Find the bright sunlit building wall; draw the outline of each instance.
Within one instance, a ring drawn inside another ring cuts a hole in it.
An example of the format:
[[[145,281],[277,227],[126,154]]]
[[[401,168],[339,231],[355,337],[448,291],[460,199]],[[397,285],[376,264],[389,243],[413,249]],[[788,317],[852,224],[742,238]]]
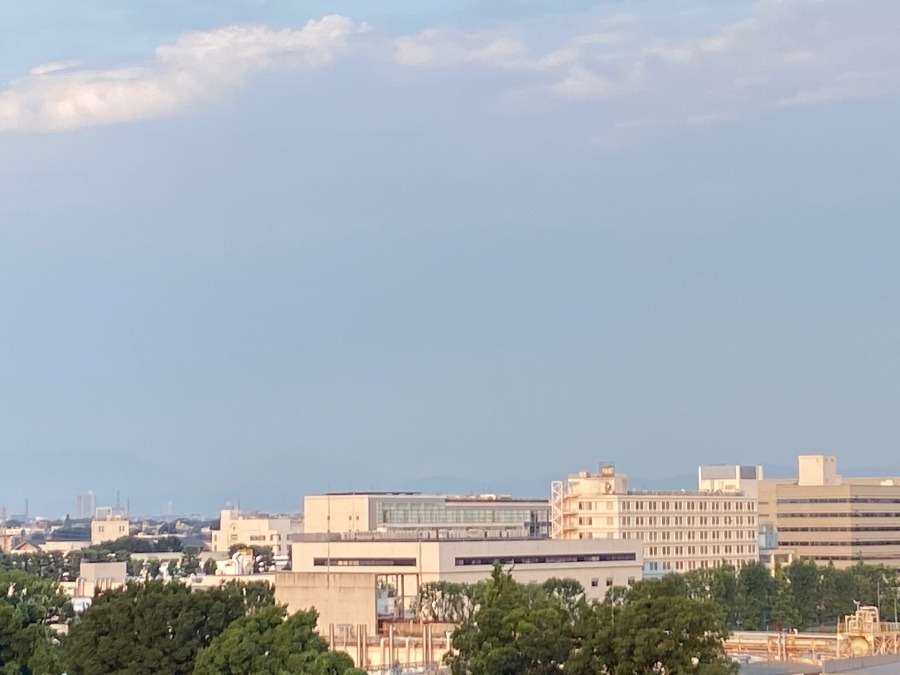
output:
[[[642,541],[644,548],[644,575],[649,576],[729,565],[737,568],[759,559],[757,509],[757,499],[741,491],[628,491],[626,476],[616,472],[612,464],[602,464],[598,473],[586,471],[571,475],[566,481],[554,482],[551,487],[551,517],[552,537],[560,539],[621,539]]]

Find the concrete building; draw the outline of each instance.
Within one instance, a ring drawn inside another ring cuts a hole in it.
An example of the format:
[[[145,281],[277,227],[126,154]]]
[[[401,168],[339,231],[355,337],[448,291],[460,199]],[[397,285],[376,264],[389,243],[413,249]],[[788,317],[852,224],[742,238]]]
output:
[[[211,529],[211,549],[216,552],[228,552],[231,547],[237,544],[248,546],[266,546],[271,547],[275,556],[287,557],[290,553],[291,536],[303,533],[303,522],[298,516],[254,514],[243,515],[239,509],[228,508],[221,511],[218,529]]]
[[[753,498],[757,497],[758,485],[759,481],[763,479],[763,469],[761,465],[745,465],[714,464],[699,466],[698,471],[698,485],[699,491],[704,492],[742,493]]]
[[[564,541],[525,539],[441,539],[420,540],[370,537],[365,539],[343,538],[333,535],[292,544],[292,572],[275,573],[276,601],[287,604],[290,612],[315,606],[320,613],[320,630],[326,630],[329,625],[365,625],[371,635],[377,634],[380,621],[411,619],[415,617],[415,600],[422,584],[441,581],[473,583],[489,577],[495,562],[502,563],[520,583],[542,582],[552,577],[577,579],[589,598],[602,598],[610,587],[630,585],[641,578],[643,546],[637,541],[582,540]]]
[[[304,500],[305,532],[310,533],[390,532],[420,537],[548,538],[549,534],[549,503],[544,499],[514,499],[508,496],[494,495],[449,496],[404,492],[369,492],[365,493],[335,493],[306,496]]]
[[[551,487],[551,508],[552,536],[557,539],[617,539],[641,541],[644,547],[644,576],[650,576],[727,565],[738,567],[759,560],[757,510],[757,498],[740,491],[726,491],[722,482],[720,490],[680,491],[634,491],[628,489],[626,475],[617,472],[612,464],[601,464],[598,474],[585,471],[569,476],[567,481],[554,482]],[[736,468],[736,481],[751,480],[741,477],[740,468]],[[708,481],[726,481],[731,479],[712,477],[707,473]]]
[[[761,526],[775,528],[779,549],[792,549],[798,556],[823,564],[833,563],[838,567],[847,567],[859,562],[900,566],[900,478],[844,478],[837,473],[836,457],[823,455],[800,455],[798,459],[798,474],[796,479],[766,479],[759,483],[759,518]]]
[[[98,511],[98,516],[92,519],[91,524],[91,537],[90,541],[91,545],[97,545],[129,536],[130,532],[129,525],[129,521],[126,516],[110,511],[106,511],[102,512]]]

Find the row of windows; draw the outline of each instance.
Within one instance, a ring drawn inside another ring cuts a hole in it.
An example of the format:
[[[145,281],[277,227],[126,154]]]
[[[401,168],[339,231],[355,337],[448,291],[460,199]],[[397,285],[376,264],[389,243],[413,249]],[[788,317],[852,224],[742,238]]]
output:
[[[669,571],[673,570],[680,571],[685,571],[699,569],[717,568],[725,564],[732,564],[727,561],[720,560],[708,560],[664,561],[660,562],[652,561],[646,563],[648,571],[657,571],[662,570]],[[742,566],[747,561],[735,561],[738,567]]]
[[[755,503],[751,501],[720,500],[698,501],[665,501],[623,500],[620,502],[622,511],[641,511],[645,510],[652,511],[755,511]],[[614,500],[591,501],[578,501],[578,510],[582,511],[605,510],[614,510]]]
[[[709,531],[691,531],[683,532],[677,530],[673,532],[667,531],[660,532],[654,531],[621,532],[621,539],[649,541],[684,541],[707,540],[755,541],[759,538],[757,532],[753,530],[733,530],[721,531],[717,530]],[[616,538],[616,533],[609,531],[596,533],[583,531],[578,533],[578,538],[583,539],[604,538],[611,539]]]
[[[636,561],[636,554],[632,552],[622,552],[620,553],[585,554],[555,554],[527,556],[523,555],[493,556],[461,557],[455,558],[455,566],[492,565],[498,562],[503,565],[565,564],[578,563],[619,562]]]
[[[801,513],[781,512],[777,513],[777,518],[861,518],[865,517],[878,518],[900,518],[900,512],[880,512],[858,511],[845,511],[843,512],[809,512]]]
[[[549,507],[545,509],[499,508],[495,507],[485,508],[447,508],[444,504],[426,503],[418,504],[377,502],[377,515],[379,524],[468,524],[549,522]]]
[[[874,497],[842,497],[838,498],[781,498],[777,500],[777,504],[800,504],[823,503],[885,503],[900,504],[900,498]]]
[[[840,546],[845,547],[850,546],[854,547],[859,546],[897,546],[899,540],[875,540],[871,541],[859,540],[854,540],[833,541],[811,541],[807,540],[801,541],[779,541],[779,545],[784,547],[799,546]]]
[[[315,557],[313,560],[313,566],[331,566],[374,567],[412,567],[416,566],[416,558],[327,558]]]
[[[659,525],[668,526],[673,525],[677,526],[682,525],[692,526],[697,525],[756,525],[756,516],[676,516],[672,517],[666,516],[622,516],[622,526],[639,525]],[[608,518],[608,524],[612,524],[611,519]]]
[[[896,532],[900,533],[900,526],[851,526],[847,527],[836,526],[832,527],[779,527],[778,532]]]
[[[651,557],[662,556],[707,555],[752,555],[757,553],[757,547],[753,545],[721,545],[707,546],[651,546],[647,547],[647,556]]]

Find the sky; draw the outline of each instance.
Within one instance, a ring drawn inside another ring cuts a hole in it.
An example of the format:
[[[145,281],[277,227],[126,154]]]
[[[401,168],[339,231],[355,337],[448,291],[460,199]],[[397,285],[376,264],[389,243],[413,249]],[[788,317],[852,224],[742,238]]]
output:
[[[0,500],[10,512],[57,514],[74,511],[75,494],[93,489],[102,505],[127,496],[134,512],[212,513],[229,503],[270,511],[296,510],[307,492],[440,488],[544,496],[551,481],[610,460],[637,483],[693,473],[698,463],[739,462],[791,468],[800,453],[833,453],[844,471],[900,468],[900,303],[900,189],[900,4],[890,0],[582,0],[567,3],[533,0],[299,2],[284,0],[99,0],[91,3],[35,0],[0,4]]]

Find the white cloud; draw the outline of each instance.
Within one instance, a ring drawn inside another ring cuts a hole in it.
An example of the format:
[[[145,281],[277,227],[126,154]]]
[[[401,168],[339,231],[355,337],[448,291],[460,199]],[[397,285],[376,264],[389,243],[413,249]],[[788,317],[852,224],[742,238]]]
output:
[[[608,122],[617,130],[652,126],[718,124],[757,110],[796,105],[812,105],[845,99],[873,97],[900,90],[900,44],[895,35],[900,19],[900,3],[860,3],[856,0],[759,0],[743,19],[711,27],[691,39],[661,33],[666,22],[642,22],[639,17],[614,13],[591,24],[582,21],[570,23],[579,28],[547,48],[537,49],[528,45],[547,43],[545,32],[532,25],[532,40],[521,37],[528,29],[514,26],[515,39],[507,31],[464,33],[450,29],[430,30],[396,40],[396,60],[403,65],[442,67],[474,64],[530,73],[533,81],[524,88],[531,96],[605,102],[616,99],[615,117]],[[628,126],[629,114],[641,123]],[[520,93],[523,85],[518,80],[514,85]]]
[[[605,114],[604,123],[613,130],[721,123],[760,110],[878,96],[900,90],[900,41],[895,40],[894,27],[900,24],[900,2],[861,3],[856,0],[758,0],[741,19],[701,29],[691,22],[692,37],[672,33],[677,22],[620,13],[574,20],[552,17],[509,25],[503,30],[461,30],[448,26],[392,37],[377,33],[361,42],[369,59],[380,60],[388,46],[396,64],[425,78],[431,69],[465,69],[514,73],[507,92],[520,104],[531,102],[594,102]],[[251,74],[277,66],[308,69],[325,67],[349,46],[353,36],[373,30],[367,23],[355,25],[343,16],[328,16],[297,29],[276,31],[263,26],[234,26],[207,32],[184,33],[173,43],[161,46],[146,64],[88,70],[73,62],[39,64],[0,93],[0,131],[36,131],[63,130],[166,116],[218,101],[234,92]],[[660,11],[678,12],[661,2]]]
[[[448,67],[464,64],[477,64],[505,69],[513,69],[527,66],[526,56],[527,50],[524,44],[506,35],[486,31],[467,33],[460,32],[453,29],[439,29],[431,28],[418,34],[398,37],[394,42],[394,53],[396,61],[401,65],[417,67]]]
[[[233,26],[207,32],[184,33],[172,44],[160,46],[149,63],[136,66],[101,69],[79,69],[75,63],[52,63],[34,67],[27,75],[12,82],[9,88],[0,93],[0,131],[58,131],[97,125],[134,121],[171,115],[201,103],[215,100],[239,87],[248,75],[278,65],[303,68],[318,68],[328,65],[347,44],[354,27],[346,17],[327,16],[317,20],[311,20],[301,29],[273,31],[263,26]]]

